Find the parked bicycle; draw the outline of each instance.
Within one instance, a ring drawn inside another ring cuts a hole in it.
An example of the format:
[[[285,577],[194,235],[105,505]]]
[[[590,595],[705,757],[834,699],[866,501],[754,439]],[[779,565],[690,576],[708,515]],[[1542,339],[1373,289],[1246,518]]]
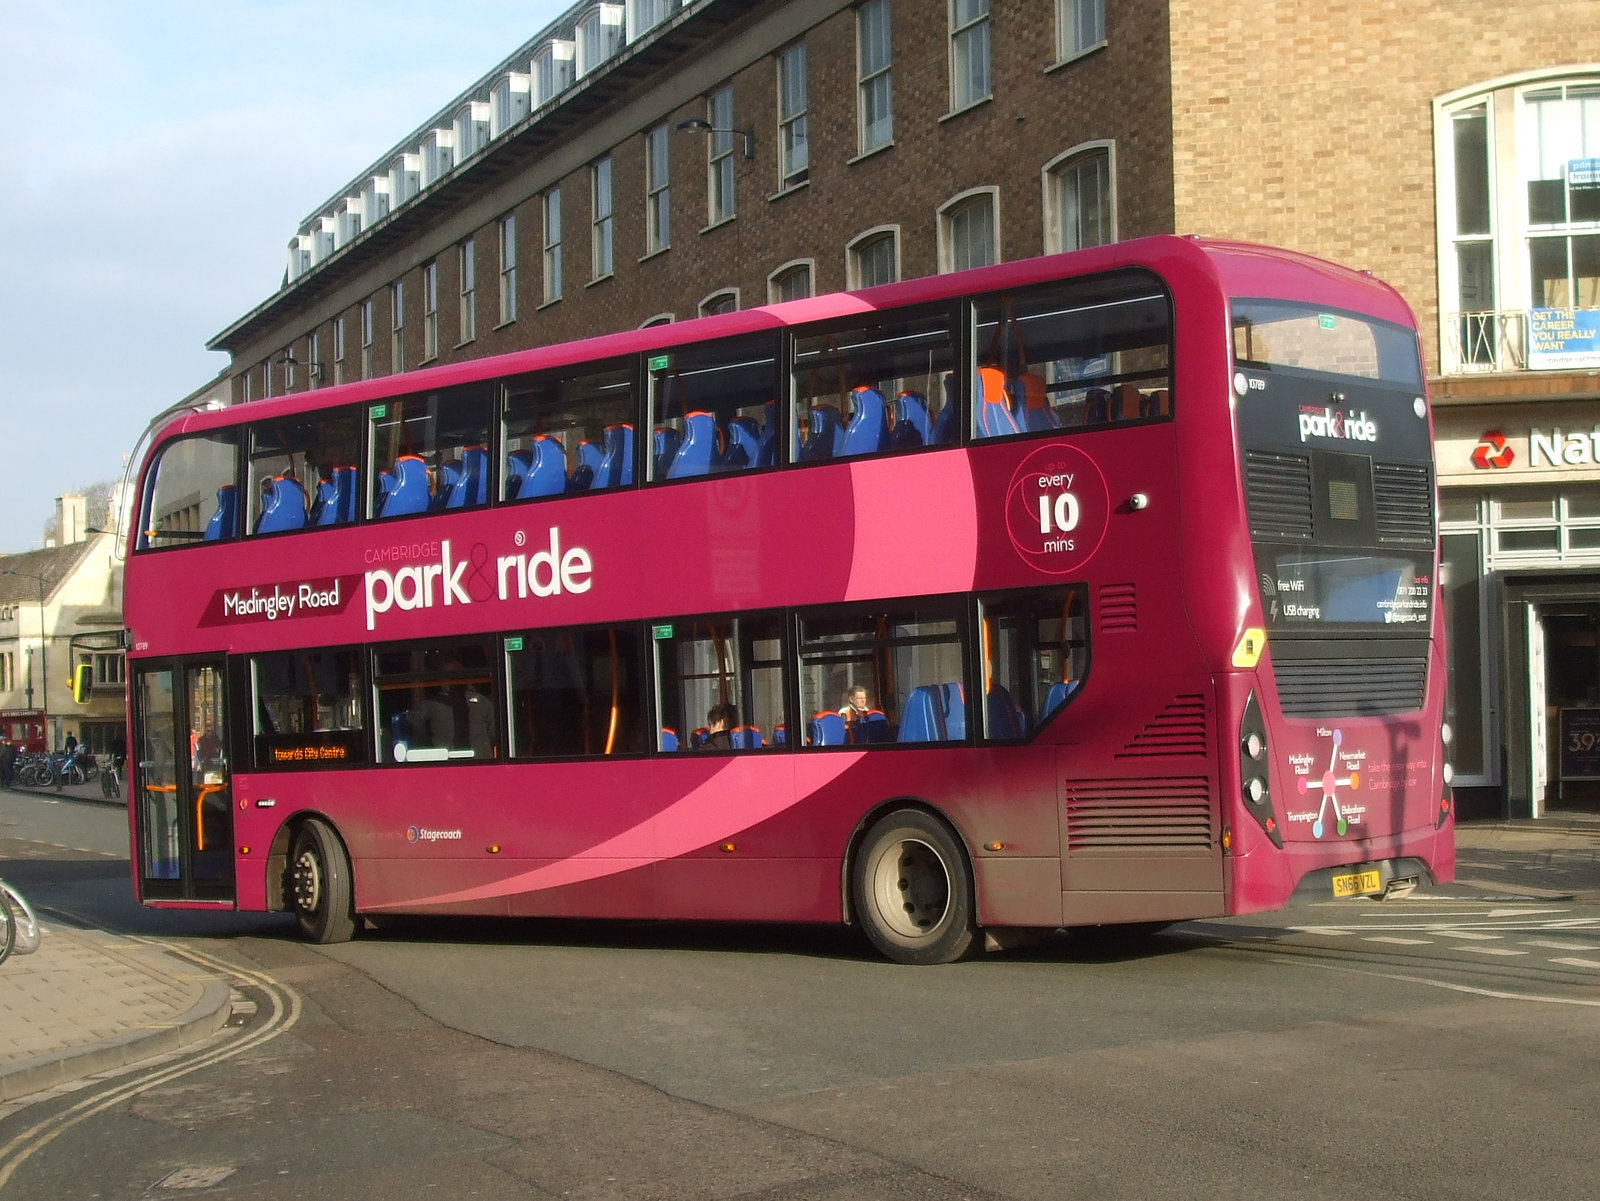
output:
[[[38,949],[42,939],[42,931],[34,911],[20,892],[0,879],[0,964],[12,954],[28,954]]]
[[[102,796],[109,799],[114,799],[120,797],[120,792],[122,768],[122,761],[119,756],[113,754],[107,756],[105,764],[99,768],[99,774]]]

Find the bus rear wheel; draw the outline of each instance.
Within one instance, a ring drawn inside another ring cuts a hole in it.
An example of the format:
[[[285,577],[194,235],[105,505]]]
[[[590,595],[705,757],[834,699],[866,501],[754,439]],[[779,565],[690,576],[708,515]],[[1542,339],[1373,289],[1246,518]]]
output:
[[[954,962],[972,951],[976,942],[972,887],[965,854],[958,840],[942,822],[922,810],[904,809],[888,813],[870,828],[852,867],[852,896],[855,912],[870,943],[887,958],[904,964],[927,965]]]
[[[294,836],[289,867],[289,899],[302,935],[311,942],[325,944],[349,941],[355,930],[354,900],[349,862],[340,840],[327,823],[312,817],[301,825]]]

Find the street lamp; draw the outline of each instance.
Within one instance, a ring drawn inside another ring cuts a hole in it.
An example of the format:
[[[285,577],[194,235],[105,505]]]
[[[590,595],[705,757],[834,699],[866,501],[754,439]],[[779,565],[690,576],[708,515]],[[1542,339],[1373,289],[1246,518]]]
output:
[[[13,569],[0,569],[0,574],[31,578],[37,581],[39,589],[40,652],[41,705],[46,741],[51,741],[49,730],[48,699],[48,670],[45,593],[46,577],[35,573]]]
[[[692,118],[677,123],[674,129],[678,132],[698,132],[710,135],[737,135],[742,138],[744,157],[752,160],[755,156],[753,128],[723,128],[713,127],[709,121],[699,118]]]

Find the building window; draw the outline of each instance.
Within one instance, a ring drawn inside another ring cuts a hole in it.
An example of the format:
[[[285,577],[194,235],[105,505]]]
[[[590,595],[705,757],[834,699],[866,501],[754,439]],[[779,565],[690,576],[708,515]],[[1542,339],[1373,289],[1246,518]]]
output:
[[[1435,124],[1439,243],[1441,369],[1443,373],[1600,367],[1600,354],[1565,337],[1534,337],[1535,326],[1548,324],[1539,309],[1600,310],[1600,78],[1514,82],[1459,93],[1436,103]],[[1578,328],[1594,319],[1579,317]]]
[[[675,318],[674,314],[670,312],[655,314],[641,323],[638,327],[642,329],[673,324]]]
[[[460,308],[459,313],[459,343],[467,343],[476,337],[476,294],[475,239],[470,237],[459,245]]]
[[[125,657],[121,653],[109,652],[96,652],[93,656],[93,668],[95,687],[121,687],[126,681]]]
[[[597,280],[610,276],[613,272],[613,221],[612,158],[608,155],[591,166],[592,230],[592,279]]]
[[[543,289],[544,303],[548,304],[562,299],[561,198],[560,188],[555,188],[546,193],[543,198]]]
[[[424,362],[436,358],[439,352],[438,307],[438,267],[436,259],[426,264],[422,271],[424,332],[423,342]],[[396,329],[399,330],[399,317],[396,316]]]
[[[852,241],[846,249],[847,286],[852,289],[866,288],[897,281],[900,277],[898,243],[898,231],[895,226],[867,231]]]
[[[516,236],[515,213],[504,216],[498,223],[498,237],[500,261],[499,322],[503,324],[515,321],[517,314],[516,276]]]
[[[939,257],[941,271],[954,271],[993,264],[999,261],[997,209],[998,189],[985,188],[961,195],[946,204],[939,212]]]
[[[292,346],[285,348],[278,357],[284,368],[284,390],[285,394],[292,392],[296,384],[296,375],[295,371],[296,361]]]
[[[579,18],[576,28],[576,76],[582,78],[615,54],[621,46],[624,27],[624,6],[613,4],[601,4],[590,9]]]
[[[805,298],[814,295],[814,262],[809,259],[786,264],[768,277],[768,289],[769,301],[774,303]]]
[[[708,316],[738,311],[739,304],[739,294],[737,289],[725,289],[711,294],[702,300],[698,307],[699,316]]]
[[[1091,149],[1071,151],[1046,165],[1044,172],[1045,245],[1047,252],[1068,251],[1106,244],[1115,240],[1113,217],[1111,153],[1109,146],[1097,146]]]
[[[950,108],[955,113],[991,96],[989,0],[950,0]]]
[[[334,383],[339,384],[345,383],[345,365],[347,352],[346,329],[346,318],[343,314],[334,321]]]
[[[575,45],[572,41],[559,40],[545,44],[534,56],[532,62],[532,104],[536,109],[549,102],[573,82]]]
[[[669,126],[662,124],[646,134],[645,157],[647,220],[647,253],[653,253],[670,247],[670,155]]]
[[[313,331],[309,337],[308,388],[315,388],[322,376],[320,331]]]
[[[729,86],[712,95],[708,101],[707,118],[713,130],[724,131],[710,133],[708,141],[708,225],[715,225],[734,216],[736,211],[734,171],[733,89]]]
[[[405,370],[404,355],[404,300],[403,281],[396,281],[391,287],[391,308],[392,320],[391,343],[391,373],[398,373]]]
[[[371,299],[361,302],[361,378],[371,378],[374,372],[373,365],[373,352],[375,333],[375,303]]]
[[[463,162],[483,148],[489,140],[490,107],[487,102],[472,101],[458,111],[453,124],[454,143],[456,162]]]
[[[891,66],[892,62],[890,0],[870,0],[857,10],[858,104],[859,150],[864,154],[888,145],[893,137]]]
[[[274,390],[274,380],[271,360],[269,359],[260,364],[263,376],[263,398],[270,398],[275,395]]]
[[[1105,0],[1057,0],[1057,57],[1062,61],[1079,55],[1106,42],[1105,11]]]
[[[794,187],[808,178],[808,148],[807,125],[808,94],[806,46],[803,42],[790,47],[779,55],[777,80],[778,92],[777,108],[780,155],[780,188]]]

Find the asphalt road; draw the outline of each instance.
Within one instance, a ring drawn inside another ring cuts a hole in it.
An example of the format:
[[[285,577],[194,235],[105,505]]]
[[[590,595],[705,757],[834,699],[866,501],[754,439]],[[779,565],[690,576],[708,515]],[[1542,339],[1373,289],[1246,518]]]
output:
[[[804,928],[462,921],[398,924],[342,947],[314,949],[293,941],[282,918],[148,913],[130,905],[119,838],[121,813],[74,806],[50,815],[0,796],[0,837],[27,838],[28,857],[5,866],[38,900],[112,928],[140,930],[252,974],[237,985],[257,1015],[184,1063],[93,1085],[0,1119],[0,1151],[27,1128],[50,1134],[0,1188],[0,1198],[149,1198],[181,1189],[236,1198],[441,1196],[635,1198],[1066,1198],[1247,1197],[1564,1199],[1592,1195],[1599,1159],[1593,1132],[1600,1049],[1600,904],[1420,896],[1399,902],[1310,906],[1260,918],[1188,924],[1142,943],[1106,950],[1061,937],[1035,948],[939,968],[905,968],[878,961],[848,932]],[[276,997],[295,1020],[263,1030]]]

